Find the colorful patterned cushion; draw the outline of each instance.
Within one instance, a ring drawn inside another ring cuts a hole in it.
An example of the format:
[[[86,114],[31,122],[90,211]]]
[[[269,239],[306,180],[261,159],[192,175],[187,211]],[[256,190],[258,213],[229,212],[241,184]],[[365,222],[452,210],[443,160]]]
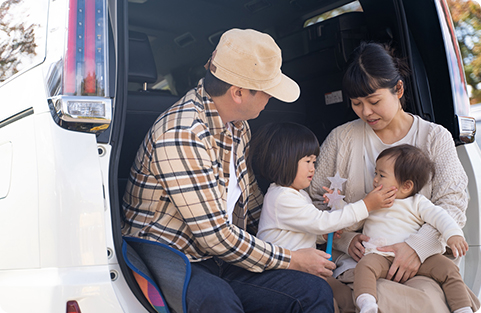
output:
[[[132,271],[136,280],[144,295],[150,303],[155,310],[160,313],[168,313],[169,311],[160,292],[157,287],[150,283],[147,279],[143,277],[138,273],[133,270]]]
[[[167,245],[161,243],[138,238],[128,237],[124,237],[122,252],[125,262],[133,272],[136,280],[141,290],[154,309],[161,313],[182,313],[186,312],[186,298],[187,287],[190,280],[191,268],[190,262],[184,254],[174,249]]]

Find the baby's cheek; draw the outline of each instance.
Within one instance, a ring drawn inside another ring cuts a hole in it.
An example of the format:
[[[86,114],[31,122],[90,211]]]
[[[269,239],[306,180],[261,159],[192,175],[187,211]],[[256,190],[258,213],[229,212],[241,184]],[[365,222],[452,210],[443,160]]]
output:
[[[383,186],[381,190],[382,191],[387,191],[393,189],[391,188],[396,188],[396,186],[392,185],[386,185],[388,184],[384,185],[383,183],[382,187]]]

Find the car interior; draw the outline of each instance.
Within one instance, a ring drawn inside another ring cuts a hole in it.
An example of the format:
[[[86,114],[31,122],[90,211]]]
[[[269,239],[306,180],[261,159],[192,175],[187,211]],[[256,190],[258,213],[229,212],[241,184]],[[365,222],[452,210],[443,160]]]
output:
[[[281,48],[283,59],[282,71],[297,82],[301,89],[300,99],[293,103],[284,103],[272,98],[259,117],[249,122],[254,137],[258,128],[266,123],[278,121],[291,121],[305,125],[313,131],[321,144],[332,128],[356,118],[349,101],[342,93],[341,81],[352,51],[363,41],[373,41],[391,44],[398,52],[399,56],[407,58],[413,70],[407,89],[407,110],[430,120],[434,120],[430,91],[422,54],[415,43],[423,44],[406,31],[404,11],[397,6],[401,1],[345,0],[251,0],[237,1],[215,0],[183,0],[169,1],[147,0],[129,0],[128,7],[128,88],[124,129],[118,165],[118,195],[120,203],[135,155],[147,132],[158,116],[177,101],[205,75],[204,65],[210,57],[222,33],[231,28],[251,28],[270,34]],[[267,189],[269,183],[259,180],[262,191]]]
[[[270,1],[266,0],[222,2],[214,0],[162,2],[149,0],[143,3],[129,2],[129,89],[127,97],[127,109],[122,149],[119,162],[119,190],[122,195],[129,172],[137,150],[149,128],[160,114],[177,101],[187,91],[195,86],[205,73],[204,65],[209,58],[223,32],[231,28],[251,28],[268,33],[275,39],[282,51],[283,60],[282,71],[297,82],[301,89],[300,99],[293,103],[284,103],[274,98],[270,100],[266,108],[257,119],[249,121],[254,136],[257,128],[269,122],[280,121],[291,121],[306,125],[315,133],[321,143],[333,128],[356,117],[342,93],[341,81],[350,54],[362,40],[392,41],[392,32],[388,26],[383,30],[371,29],[360,2],[334,1]],[[346,13],[341,10],[325,14],[324,10],[338,8],[347,5]],[[322,21],[306,26],[308,20],[319,16]],[[184,21],[174,21],[168,17],[178,16],[181,11]],[[268,186],[260,184],[263,189]]]

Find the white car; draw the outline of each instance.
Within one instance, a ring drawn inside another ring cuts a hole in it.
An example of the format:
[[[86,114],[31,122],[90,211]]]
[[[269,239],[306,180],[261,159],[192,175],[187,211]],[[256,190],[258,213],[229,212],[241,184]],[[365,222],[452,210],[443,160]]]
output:
[[[363,40],[392,42],[409,62],[412,72],[408,85],[408,111],[445,126],[452,134],[461,160],[469,178],[469,205],[465,232],[470,248],[461,268],[466,283],[476,295],[481,296],[481,153],[474,141],[474,121],[469,116],[469,105],[462,63],[453,26],[445,0],[265,0],[175,0],[2,0],[0,6],[1,19],[0,36],[0,263],[0,312],[156,312],[156,304],[148,301],[122,253],[122,220],[121,199],[132,161],[143,138],[157,116],[176,101],[204,75],[204,66],[222,33],[229,28],[253,28],[271,34],[283,50],[283,72],[300,83],[301,98],[294,104],[281,103],[271,99],[265,111],[251,123],[253,131],[268,121],[294,121],[308,126],[322,142],[332,128],[355,118],[341,89],[341,80],[350,53]],[[157,311],[167,310],[166,306],[157,306]]]
[[[476,131],[475,140],[479,147],[481,148],[481,133],[480,135],[481,129],[481,103],[479,103],[470,106],[470,115],[475,118],[476,122]]]

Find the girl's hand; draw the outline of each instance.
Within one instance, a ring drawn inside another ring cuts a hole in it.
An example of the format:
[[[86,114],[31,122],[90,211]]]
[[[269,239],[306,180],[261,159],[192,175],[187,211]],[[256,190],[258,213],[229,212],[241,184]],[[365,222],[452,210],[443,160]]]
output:
[[[340,234],[341,235],[343,231],[341,230],[334,232],[334,234],[333,239],[337,239],[340,238]],[[328,239],[328,234],[324,234],[324,235],[321,236],[326,240]]]
[[[362,246],[362,241],[369,241],[370,237],[367,236],[362,234],[357,234],[352,240],[349,246],[348,251],[349,255],[358,263],[363,256],[365,252],[365,249],[363,245]]]
[[[365,204],[368,211],[369,212],[374,210],[378,210],[384,208],[388,208],[392,206],[396,197],[397,188],[393,186],[387,189],[382,189],[383,185],[379,185],[367,195],[363,200]]]
[[[448,246],[450,247],[453,253],[454,257],[456,257],[465,256],[467,251],[468,251],[469,247],[467,243],[463,237],[458,235],[455,235],[450,237],[447,241]]]
[[[326,190],[327,193],[332,194],[334,191],[324,186],[322,187],[325,191]],[[329,199],[326,195],[326,194],[323,195],[324,201],[324,203],[327,204],[329,203]],[[338,189],[338,194],[340,194],[340,192]]]

